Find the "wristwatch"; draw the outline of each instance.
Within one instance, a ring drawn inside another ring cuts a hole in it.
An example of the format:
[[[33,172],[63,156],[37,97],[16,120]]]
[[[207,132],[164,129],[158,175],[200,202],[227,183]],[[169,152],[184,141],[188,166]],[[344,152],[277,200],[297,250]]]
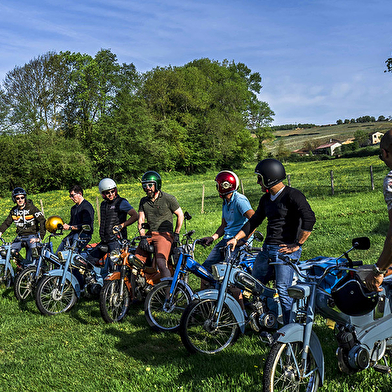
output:
[[[303,243],[301,243],[297,240],[295,243],[297,246],[302,247],[303,245]]]
[[[373,272],[376,276],[381,275],[385,275],[387,271],[385,268],[385,270],[381,270],[375,263],[372,267],[372,270]]]

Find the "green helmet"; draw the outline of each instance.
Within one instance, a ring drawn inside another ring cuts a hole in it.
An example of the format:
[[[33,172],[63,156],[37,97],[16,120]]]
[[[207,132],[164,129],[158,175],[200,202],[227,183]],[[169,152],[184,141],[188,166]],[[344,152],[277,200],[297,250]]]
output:
[[[162,181],[160,176],[157,172],[153,171],[148,171],[144,173],[142,177],[142,185],[144,184],[151,183],[155,183],[155,187],[157,191],[161,189]]]

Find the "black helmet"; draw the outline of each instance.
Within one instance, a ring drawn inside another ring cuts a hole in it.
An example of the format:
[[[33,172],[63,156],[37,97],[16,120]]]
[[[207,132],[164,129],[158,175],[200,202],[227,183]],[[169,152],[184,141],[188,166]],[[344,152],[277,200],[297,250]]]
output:
[[[286,178],[286,173],[284,168],[281,162],[275,159],[264,159],[258,163],[255,169],[256,174],[261,177],[264,187],[268,189],[277,184]]]
[[[377,292],[370,292],[360,280],[359,277],[355,274],[348,273],[345,277],[340,280],[331,290],[331,294],[337,308],[344,313],[350,316],[362,316],[372,311],[377,305],[379,297]]]
[[[20,187],[16,187],[12,192],[12,199],[15,204],[16,202],[16,196],[19,195],[23,195],[26,199],[27,195],[26,191],[22,188]]]
[[[157,172],[153,171],[148,171],[144,173],[142,177],[142,185],[149,183],[155,183],[156,191],[159,191],[161,188],[162,182],[161,177]]]

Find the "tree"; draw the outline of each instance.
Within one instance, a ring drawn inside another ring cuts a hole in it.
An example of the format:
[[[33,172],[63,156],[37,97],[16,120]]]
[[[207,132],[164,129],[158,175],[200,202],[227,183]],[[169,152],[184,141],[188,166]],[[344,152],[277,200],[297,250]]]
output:
[[[359,129],[354,133],[355,141],[357,141],[360,147],[369,145],[369,136],[367,132],[363,130]]]

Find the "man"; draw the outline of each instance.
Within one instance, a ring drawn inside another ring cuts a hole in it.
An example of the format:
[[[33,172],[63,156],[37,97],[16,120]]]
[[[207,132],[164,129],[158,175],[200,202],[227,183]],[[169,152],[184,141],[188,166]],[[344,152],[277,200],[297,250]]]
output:
[[[245,196],[237,192],[239,185],[239,180],[236,174],[230,171],[220,171],[215,179],[217,188],[219,195],[223,200],[222,207],[222,219],[221,224],[212,236],[201,238],[205,245],[209,245],[221,237],[223,237],[214,247],[203,264],[204,267],[211,272],[212,265],[223,261],[222,256],[222,250],[226,245],[229,239],[233,237],[251,217],[254,213],[249,201]],[[202,281],[202,288],[206,287],[206,282]]]
[[[283,263],[278,264],[273,266],[269,265],[269,260],[276,262],[287,257],[293,260],[299,260],[302,250],[302,246],[310,235],[315,223],[315,215],[305,197],[299,190],[284,185],[282,181],[287,177],[282,163],[274,159],[264,159],[256,167],[255,172],[258,177],[258,183],[265,194],[261,198],[256,212],[234,237],[227,242],[234,247],[240,239],[248,235],[267,218],[267,232],[262,250],[256,257],[252,275],[263,283],[267,283],[272,277],[273,271],[275,274],[276,286],[281,304],[284,324],[288,324],[292,301],[287,292],[288,287],[292,285],[293,271],[291,267]]]
[[[122,238],[127,238],[127,227],[138,220],[138,215],[136,211],[125,198],[119,197],[116,184],[111,178],[103,178],[99,184],[99,191],[104,199],[101,203],[100,208],[100,219],[101,217],[99,232],[101,241],[90,254],[89,258],[93,261],[97,261],[104,255],[100,248],[101,245],[107,245],[109,253],[110,252],[115,249],[120,249],[120,244],[117,235],[118,230],[122,234]],[[109,270],[109,266],[107,262],[102,271],[102,276],[106,276]],[[112,270],[114,265],[110,265]]]
[[[160,175],[154,171],[147,171],[142,177],[142,187],[147,195],[140,200],[139,209],[139,218],[138,223],[139,231],[141,236],[145,236],[145,231],[142,227],[143,223],[147,220],[149,227],[149,232],[152,238],[148,238],[148,243],[153,243],[155,250],[156,262],[162,278],[171,276],[168,266],[168,261],[170,254],[172,243],[179,241],[179,235],[184,219],[184,214],[176,198],[172,195],[161,191],[162,181]],[[147,258],[147,254],[142,244],[140,244],[136,251],[136,255],[141,261],[145,262]],[[177,217],[176,225],[173,233],[173,214]]]
[[[27,200],[27,193],[23,188],[17,187],[12,192],[12,201],[17,204],[11,209],[9,214],[0,227],[0,237],[10,225],[14,222],[16,226],[16,231],[17,235],[12,244],[12,248],[18,252],[21,250],[22,244],[26,244],[27,249],[26,256],[27,265],[32,262],[32,250],[36,247],[36,243],[43,239],[46,233],[45,224],[45,219],[43,213],[35,206],[31,200]]]
[[[389,222],[389,226],[384,243],[383,249],[378,259],[377,263],[373,266],[373,270],[366,277],[365,281],[367,288],[371,291],[381,291],[380,285],[382,284],[384,276],[392,263],[392,129],[385,133],[380,142],[380,159],[383,160],[386,165],[390,170],[384,180],[383,187],[384,199],[387,205]]]
[[[67,240],[72,245],[73,241],[79,238],[84,240],[78,244],[78,253],[90,242],[93,233],[94,213],[93,206],[83,196],[83,189],[78,185],[74,185],[69,190],[69,196],[75,205],[71,207],[71,215],[69,224],[64,224],[62,229],[71,231],[62,241],[59,246],[56,253],[63,250]],[[91,229],[80,234],[83,225],[89,225]]]

